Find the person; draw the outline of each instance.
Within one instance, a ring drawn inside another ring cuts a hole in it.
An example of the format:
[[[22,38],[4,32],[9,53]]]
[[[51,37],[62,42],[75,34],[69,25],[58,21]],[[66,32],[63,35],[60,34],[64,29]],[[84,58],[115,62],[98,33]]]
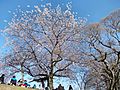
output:
[[[5,74],[2,74],[0,78],[0,80],[1,84],[5,84],[4,81]]]
[[[23,82],[21,78],[18,82],[18,86],[20,86],[24,83]]]
[[[72,86],[70,84],[69,89],[69,90],[73,90]]]
[[[16,76],[13,76],[10,82],[12,84],[10,85],[15,85],[16,86],[17,81]]]
[[[30,84],[27,83],[27,80],[25,80],[24,83],[25,87],[30,87]]]
[[[34,84],[32,88],[35,89],[36,89],[36,84]]]
[[[60,83],[57,90],[64,90],[64,88]]]
[[[49,90],[49,87],[45,87],[45,90]]]
[[[42,88],[45,88],[44,80],[42,79],[41,78]]]

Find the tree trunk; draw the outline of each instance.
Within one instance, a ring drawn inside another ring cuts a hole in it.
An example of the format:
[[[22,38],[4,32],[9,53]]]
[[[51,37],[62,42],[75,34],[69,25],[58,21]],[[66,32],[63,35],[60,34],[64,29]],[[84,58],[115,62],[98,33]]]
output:
[[[51,63],[51,70],[49,76],[49,86],[50,90],[51,90],[55,89],[53,87],[53,70],[54,66],[52,62]],[[53,61],[52,59],[51,61]]]
[[[24,81],[24,74],[23,65],[21,65],[21,74],[22,78],[21,79],[23,83]]]
[[[50,75],[49,80],[49,86],[50,90],[53,90],[53,75]]]

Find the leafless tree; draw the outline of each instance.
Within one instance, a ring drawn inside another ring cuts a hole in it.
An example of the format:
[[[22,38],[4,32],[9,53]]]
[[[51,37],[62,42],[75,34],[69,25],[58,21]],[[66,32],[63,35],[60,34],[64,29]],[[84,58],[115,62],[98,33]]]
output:
[[[85,49],[84,55],[87,56],[85,60],[87,63],[84,64],[86,64],[90,71],[87,78],[85,78],[89,81],[87,85],[89,86],[87,87],[91,86],[91,88],[96,88],[96,90],[119,90],[120,82],[120,59],[120,49],[119,51],[120,45],[120,40],[119,42],[120,36],[120,10],[118,10],[113,12],[108,16],[106,17],[99,23],[92,24],[87,27],[85,34],[86,47],[88,47],[86,51]],[[89,63],[88,65],[88,61]]]

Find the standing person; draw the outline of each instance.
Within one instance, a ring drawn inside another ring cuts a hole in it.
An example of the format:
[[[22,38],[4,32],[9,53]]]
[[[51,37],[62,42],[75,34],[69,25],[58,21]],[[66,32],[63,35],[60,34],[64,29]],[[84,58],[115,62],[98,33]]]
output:
[[[0,78],[0,80],[1,84],[5,84],[4,81],[5,74],[2,74]]]
[[[41,78],[42,88],[45,88],[44,80],[42,79]]]
[[[69,89],[69,90],[73,90],[72,86],[70,84]]]
[[[16,86],[17,80],[15,76],[13,76],[10,82],[11,84]]]

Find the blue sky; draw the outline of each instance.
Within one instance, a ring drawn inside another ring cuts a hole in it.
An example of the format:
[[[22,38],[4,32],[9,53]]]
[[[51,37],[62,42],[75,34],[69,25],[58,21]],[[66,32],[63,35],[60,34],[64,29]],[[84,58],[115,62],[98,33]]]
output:
[[[101,18],[103,18],[111,12],[119,8],[120,8],[120,0],[42,0],[44,2],[41,2],[41,0],[4,0],[0,0],[0,30],[4,28],[7,24],[3,21],[5,20],[9,20],[8,21],[12,18],[12,15],[7,11],[11,11],[14,12],[16,8],[19,8],[16,6],[20,5],[20,8],[24,9],[22,10],[34,9],[34,5],[38,5],[38,6],[47,2],[53,3],[51,4],[54,6],[58,6],[56,5],[60,4],[64,6],[67,2],[72,2],[73,11],[78,13],[78,16],[80,16],[88,18],[88,22],[96,22],[100,21]],[[2,51],[3,53],[5,49],[2,48],[2,47],[5,42],[4,43],[4,39],[0,34],[0,52],[1,50],[0,55]],[[30,8],[26,7],[29,5],[30,5]]]
[[[34,9],[34,5],[36,5],[40,6],[40,5],[45,3],[48,2],[52,3],[53,6],[57,6],[59,4],[65,4],[63,5],[64,7],[67,2],[72,2],[72,7],[73,11],[78,13],[78,16],[86,17],[88,20],[88,22],[96,22],[100,21],[101,18],[103,18],[111,12],[119,8],[120,8],[120,0],[0,0],[0,30],[7,26],[7,23],[4,22],[4,20],[8,20],[9,21],[12,17],[12,15],[7,11],[11,11],[14,12],[18,7],[17,7],[18,5],[22,7],[19,8],[22,8],[24,10],[28,10],[27,5],[28,5],[32,6],[28,9]],[[3,51],[2,47],[4,43],[4,39],[0,34],[0,50],[2,49]]]
[[[19,4],[23,10],[27,10],[27,5],[30,5],[32,9],[34,5],[40,5],[46,2],[49,2],[53,4],[51,5],[57,6],[59,4],[63,4],[64,2],[64,4],[71,1],[72,2],[73,10],[73,11],[78,13],[78,16],[87,17],[90,23],[91,22],[96,22],[100,20],[100,19],[104,17],[112,11],[117,9],[120,8],[120,0],[42,0],[43,1],[45,2],[41,2],[41,0],[6,0],[0,0],[0,29],[2,29],[7,25],[2,21],[6,20],[10,20],[11,15],[7,12],[9,11],[13,11],[13,13]],[[87,16],[90,15],[89,17]]]

